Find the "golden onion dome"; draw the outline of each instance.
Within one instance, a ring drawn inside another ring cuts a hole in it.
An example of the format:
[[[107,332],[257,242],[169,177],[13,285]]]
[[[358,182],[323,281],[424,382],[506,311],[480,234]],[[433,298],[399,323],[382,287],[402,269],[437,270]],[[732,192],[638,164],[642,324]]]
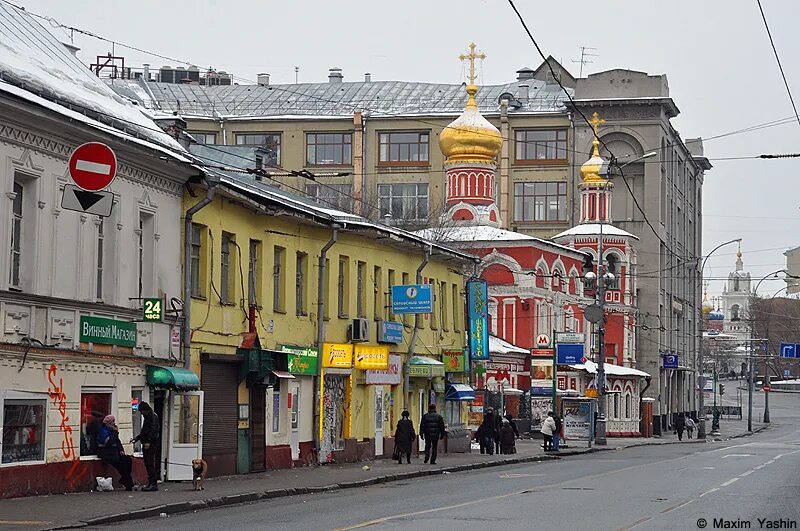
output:
[[[588,184],[611,184],[605,176],[600,175],[601,168],[605,161],[600,154],[599,145],[598,128],[600,124],[605,123],[605,120],[600,119],[597,112],[595,112],[590,123],[593,127],[594,138],[592,143],[593,147],[591,157],[581,165],[581,174],[583,183]]]
[[[444,129],[440,135],[439,140],[440,149],[446,158],[446,162],[475,162],[496,165],[495,159],[502,146],[502,137],[500,131],[480,114],[475,98],[478,89],[476,85],[470,84],[465,88],[469,96],[464,112]]]

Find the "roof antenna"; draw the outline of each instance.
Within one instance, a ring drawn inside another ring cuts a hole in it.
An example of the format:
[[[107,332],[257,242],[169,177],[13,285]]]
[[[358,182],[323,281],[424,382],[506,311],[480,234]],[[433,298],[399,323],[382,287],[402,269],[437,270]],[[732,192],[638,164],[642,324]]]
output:
[[[295,78],[295,84],[298,84],[299,75],[300,67],[298,66],[294,66]]]
[[[590,51],[597,51],[597,48],[593,47],[581,46],[578,48],[581,50],[580,59],[575,59],[571,61],[574,63],[580,63],[580,68],[579,77],[583,77],[583,68],[585,64],[590,64],[594,62],[586,58],[591,57],[596,57],[600,54],[591,53]]]

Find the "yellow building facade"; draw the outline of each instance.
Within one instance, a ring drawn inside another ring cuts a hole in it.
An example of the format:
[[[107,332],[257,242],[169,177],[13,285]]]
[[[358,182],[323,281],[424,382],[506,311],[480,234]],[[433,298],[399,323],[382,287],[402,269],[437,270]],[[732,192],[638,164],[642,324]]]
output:
[[[184,261],[191,277],[191,369],[200,374],[204,394],[203,455],[215,474],[239,473],[320,461],[365,459],[384,453],[384,438],[390,437],[404,407],[408,407],[417,420],[431,400],[445,409],[443,366],[432,374],[406,377],[407,372],[421,373],[407,362],[412,355],[441,363],[443,358],[464,352],[464,274],[472,271],[472,258],[404,232],[314,204],[248,177],[226,176],[214,186],[214,199],[191,218],[191,255]],[[421,283],[433,285],[434,311],[418,318],[391,314],[391,286],[416,283],[418,269]],[[196,185],[185,196],[184,211],[205,198],[208,186]],[[330,351],[351,350],[349,360],[330,366]],[[450,424],[463,423],[461,409],[451,411]],[[458,366],[449,378],[463,379]],[[379,370],[361,369],[370,363]]]

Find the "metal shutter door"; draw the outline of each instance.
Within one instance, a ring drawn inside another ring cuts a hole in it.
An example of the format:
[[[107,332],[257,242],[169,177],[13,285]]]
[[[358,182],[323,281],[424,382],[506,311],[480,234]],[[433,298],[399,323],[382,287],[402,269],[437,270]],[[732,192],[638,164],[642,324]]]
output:
[[[238,368],[237,364],[207,362],[202,364],[202,375],[201,386],[204,392],[204,411],[203,456],[237,454],[238,404]]]

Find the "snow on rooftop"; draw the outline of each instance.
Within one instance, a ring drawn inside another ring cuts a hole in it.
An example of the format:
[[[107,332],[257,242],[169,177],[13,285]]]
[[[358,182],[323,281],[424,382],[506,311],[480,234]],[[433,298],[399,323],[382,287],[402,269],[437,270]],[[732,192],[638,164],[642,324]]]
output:
[[[650,377],[648,373],[633,368],[625,367],[609,363],[604,363],[604,371],[606,375],[621,376],[627,376]],[[570,365],[573,369],[583,370],[591,374],[597,374],[597,364],[591,360],[587,360],[584,364]]]
[[[184,152],[180,144],[164,132],[151,120],[144,116],[136,106],[118,95],[96,76],[51,33],[28,13],[5,2],[0,2],[0,79],[6,83],[0,86],[6,92],[13,92],[5,89],[10,85],[104,124],[111,125],[120,131],[132,132],[145,139],[178,152]],[[16,96],[27,96],[14,91]]]
[[[529,354],[529,350],[516,346],[496,336],[489,334],[489,352],[492,354],[507,354],[512,353]]]
[[[621,236],[639,239],[638,237],[611,224],[584,223],[577,225],[558,234],[553,238],[559,238],[568,236],[591,235],[600,235],[602,226],[602,234],[605,236]]]
[[[419,230],[416,234],[428,239],[445,243],[472,242],[526,242],[542,244],[562,249],[571,253],[580,253],[574,249],[549,240],[545,240],[517,232],[507,230],[489,225],[475,225],[473,226],[460,226],[431,228]]]

